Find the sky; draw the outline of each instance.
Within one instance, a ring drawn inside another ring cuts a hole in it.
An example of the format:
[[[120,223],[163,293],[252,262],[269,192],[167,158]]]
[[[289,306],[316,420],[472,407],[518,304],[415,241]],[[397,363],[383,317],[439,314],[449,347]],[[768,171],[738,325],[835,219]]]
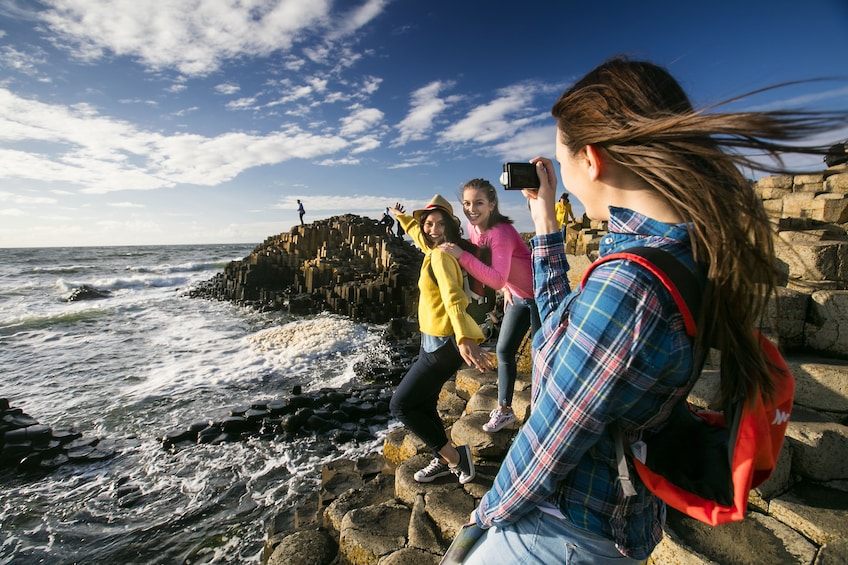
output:
[[[297,199],[304,201],[306,223],[345,212],[379,218],[386,207],[400,201],[409,210],[423,206],[438,192],[460,209],[458,194],[465,181],[482,176],[497,185],[503,162],[554,156],[555,124],[549,109],[566,87],[615,54],[648,60],[666,67],[683,85],[696,107],[704,107],[777,83],[823,79],[769,91],[730,105],[727,109],[848,109],[848,0],[714,0],[602,1],[542,0],[523,3],[483,0],[0,0],[0,247],[257,243],[298,223]],[[521,193],[499,191],[501,207],[520,231],[533,231]],[[807,156],[786,163],[812,171],[825,168],[820,158]],[[848,138],[848,131],[834,131],[827,145]],[[571,199],[579,216],[583,205]]]

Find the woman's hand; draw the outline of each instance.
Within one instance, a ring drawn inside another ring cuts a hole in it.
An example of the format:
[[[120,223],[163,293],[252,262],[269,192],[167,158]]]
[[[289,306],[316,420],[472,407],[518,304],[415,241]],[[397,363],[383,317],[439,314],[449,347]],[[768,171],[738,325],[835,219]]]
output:
[[[453,243],[444,243],[439,246],[439,249],[451,255],[458,260],[464,252],[462,248],[458,246]]]
[[[513,296],[509,288],[505,287],[502,290],[503,295],[504,299],[504,309],[505,309],[507,305],[512,305],[513,303]]]
[[[550,159],[538,157],[531,160],[536,166],[537,174],[540,180],[540,188],[536,190],[525,189],[521,191],[527,199],[535,226],[537,235],[558,232],[559,228],[555,213],[556,193],[556,176],[553,163]]]
[[[393,207],[389,209],[389,212],[393,214],[395,216],[405,213],[405,211],[404,207],[401,203],[397,202],[396,203]]]
[[[458,344],[460,353],[462,357],[468,365],[476,367],[481,373],[494,368],[494,363],[491,354],[482,349],[472,338],[462,338]]]

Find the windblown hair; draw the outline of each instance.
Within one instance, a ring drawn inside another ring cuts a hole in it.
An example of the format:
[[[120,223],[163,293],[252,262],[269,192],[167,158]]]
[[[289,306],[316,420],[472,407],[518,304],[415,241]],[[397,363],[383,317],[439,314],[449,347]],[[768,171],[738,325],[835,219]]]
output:
[[[432,213],[437,212],[441,214],[445,222],[445,241],[456,244],[466,251],[472,251],[476,247],[471,242],[463,238],[463,231],[460,223],[456,216],[450,215],[446,211],[439,209],[425,211],[419,218],[419,226],[423,231],[426,220]]]
[[[785,144],[848,123],[846,113],[770,111],[766,112],[715,113],[694,110],[684,90],[666,70],[651,63],[615,58],[602,64],[565,91],[552,108],[561,142],[573,153],[590,144],[604,152],[610,160],[634,173],[644,184],[662,195],[688,224],[696,260],[706,266],[708,281],[699,322],[699,338],[722,351],[722,401],[749,397],[758,390],[769,395],[774,389],[766,363],[753,333],[776,286],[776,262],[771,225],[751,181],[744,178],[738,166],[768,172],[785,172],[780,152],[823,154],[825,148]],[[742,148],[770,156],[776,166],[767,166],[737,152]]]
[[[460,199],[461,202],[465,191],[471,189],[479,190],[483,192],[489,202],[494,202],[495,205],[488,219],[485,229],[490,229],[501,223],[513,224],[514,221],[501,213],[499,209],[497,192],[494,186],[488,180],[480,178],[476,178],[469,181],[464,185]]]

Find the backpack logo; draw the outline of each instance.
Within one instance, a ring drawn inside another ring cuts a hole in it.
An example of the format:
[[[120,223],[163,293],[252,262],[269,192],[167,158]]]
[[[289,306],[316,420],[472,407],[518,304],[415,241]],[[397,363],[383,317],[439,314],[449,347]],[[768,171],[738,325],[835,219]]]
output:
[[[772,425],[783,425],[787,424],[790,418],[791,412],[784,412],[779,409],[775,410],[775,417],[773,421],[772,420]]]

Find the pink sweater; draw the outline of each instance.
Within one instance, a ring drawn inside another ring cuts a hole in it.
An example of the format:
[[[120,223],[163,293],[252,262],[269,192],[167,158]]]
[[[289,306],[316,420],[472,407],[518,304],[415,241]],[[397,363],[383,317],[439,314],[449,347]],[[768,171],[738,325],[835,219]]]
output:
[[[463,253],[459,260],[460,265],[469,273],[489,287],[497,289],[507,288],[513,294],[521,298],[533,298],[533,282],[530,249],[512,224],[502,223],[480,234],[475,227],[469,224],[467,228],[470,240],[478,246],[490,248],[492,253],[491,267],[486,265],[468,252]]]

